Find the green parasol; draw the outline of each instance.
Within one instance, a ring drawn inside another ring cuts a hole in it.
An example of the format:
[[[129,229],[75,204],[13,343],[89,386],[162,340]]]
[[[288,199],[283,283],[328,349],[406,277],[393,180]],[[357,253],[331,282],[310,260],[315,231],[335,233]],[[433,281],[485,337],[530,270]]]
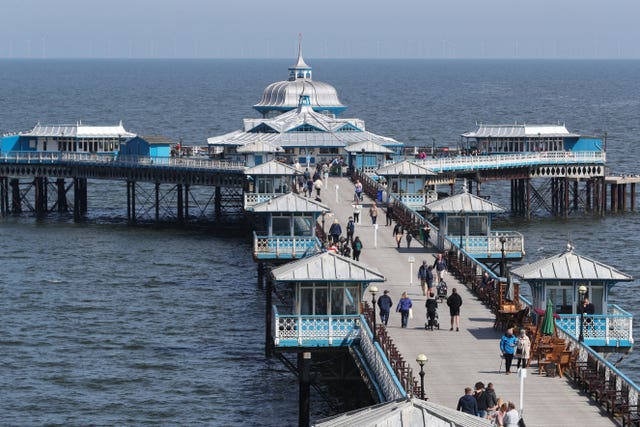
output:
[[[553,314],[553,305],[550,299],[547,301],[547,305],[542,326],[541,327],[541,333],[544,335],[548,335],[550,336],[554,334],[555,328],[555,324]]]

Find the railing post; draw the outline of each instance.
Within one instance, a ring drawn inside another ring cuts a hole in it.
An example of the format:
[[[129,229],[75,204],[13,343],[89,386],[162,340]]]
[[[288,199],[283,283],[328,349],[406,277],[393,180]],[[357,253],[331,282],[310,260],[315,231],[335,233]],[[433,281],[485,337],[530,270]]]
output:
[[[605,319],[605,345],[609,345],[610,334],[609,329],[609,324],[610,320],[609,316],[606,316]]]
[[[328,344],[330,345],[332,344],[333,332],[333,320],[331,316],[328,319]]]
[[[299,315],[297,319],[298,325],[297,331],[298,333],[298,345],[302,345],[302,317],[300,316]]]

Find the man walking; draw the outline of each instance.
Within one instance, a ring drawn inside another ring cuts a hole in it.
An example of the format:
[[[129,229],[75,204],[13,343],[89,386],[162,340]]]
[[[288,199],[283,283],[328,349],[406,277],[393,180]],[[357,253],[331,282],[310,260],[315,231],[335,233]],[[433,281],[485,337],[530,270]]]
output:
[[[478,411],[477,406],[477,402],[473,395],[473,390],[469,387],[465,387],[465,394],[458,400],[457,410],[466,413],[476,416]]]
[[[433,266],[436,270],[437,278],[437,282],[439,283],[443,280],[444,272],[445,272],[447,268],[447,264],[445,258],[444,258],[442,253],[439,253],[433,265]]]
[[[418,277],[420,281],[423,294],[423,296],[427,296],[427,289],[432,287],[433,280],[433,276],[432,269],[427,265],[427,261],[424,259],[422,264],[418,270]]]
[[[355,223],[352,217],[349,217],[348,222],[346,227],[347,233],[347,239],[351,244],[353,247],[353,241],[355,229]]]
[[[380,317],[381,321],[386,327],[389,319],[390,310],[393,305],[392,299],[389,296],[389,290],[384,290],[383,295],[378,299],[377,303],[380,309]]]
[[[393,217],[393,203],[391,202],[387,202],[386,217],[386,226],[388,226],[392,225]]]
[[[447,302],[448,307],[449,305],[451,320],[451,326],[450,331],[453,331],[454,326],[459,333],[459,329],[460,307],[463,305],[461,296],[457,292],[457,288],[452,288],[452,294],[448,297]]]
[[[332,243],[337,244],[339,240],[339,238],[342,232],[341,227],[338,220],[336,218],[333,224],[332,224],[330,228],[329,233],[332,238]]]

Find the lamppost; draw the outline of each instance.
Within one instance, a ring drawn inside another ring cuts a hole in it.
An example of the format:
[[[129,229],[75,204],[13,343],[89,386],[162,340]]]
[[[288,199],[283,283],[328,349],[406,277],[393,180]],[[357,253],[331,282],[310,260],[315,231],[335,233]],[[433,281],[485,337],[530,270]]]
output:
[[[376,301],[375,297],[377,292],[378,292],[378,288],[374,285],[369,287],[369,292],[371,293],[372,297],[371,304],[372,302],[373,323],[373,340],[375,343],[376,339],[376,309],[375,310]]]
[[[580,321],[579,338],[579,342],[583,342],[584,340],[583,330],[584,326],[584,306],[583,306],[585,294],[586,294],[587,290],[586,286],[582,285],[583,286],[580,286],[578,290],[580,299],[579,300],[581,305],[580,306]]]
[[[435,154],[435,144],[436,142],[434,137],[431,138],[432,142],[431,153],[431,157],[434,158]]]
[[[403,188],[403,184],[402,177],[403,176],[402,171],[399,171],[398,174],[398,185],[399,189],[400,199],[402,201]]]
[[[501,244],[501,256],[500,275],[501,277],[505,277],[505,262],[506,264],[505,255],[505,251],[504,247],[506,240],[507,240],[505,236],[500,236],[499,240]]]
[[[421,395],[420,397],[423,401],[425,398],[425,394],[424,379],[425,373],[423,368],[428,359],[426,355],[421,353],[416,358],[417,363],[419,363],[420,367],[420,371],[419,376],[420,374],[421,390]]]

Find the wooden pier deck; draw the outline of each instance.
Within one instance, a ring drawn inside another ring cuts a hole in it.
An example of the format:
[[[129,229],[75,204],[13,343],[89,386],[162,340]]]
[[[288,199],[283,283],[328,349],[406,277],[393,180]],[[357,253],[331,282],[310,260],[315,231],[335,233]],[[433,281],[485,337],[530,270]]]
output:
[[[388,289],[395,306],[403,290],[407,291],[413,302],[414,317],[405,330],[400,327],[400,314],[392,311],[388,327],[389,332],[399,350],[406,360],[412,363],[416,379],[420,368],[415,359],[420,352],[428,356],[428,361],[425,365],[425,393],[429,401],[455,408],[466,387],[473,387],[476,382],[493,383],[498,396],[519,406],[519,379],[516,374],[504,375],[504,363],[499,373],[501,364],[499,342],[502,332],[493,330],[494,316],[466,287],[447,274],[445,278],[450,292],[453,287],[457,288],[463,300],[461,311],[460,332],[449,331],[450,321],[449,310],[445,303],[438,305],[441,330],[427,331],[423,328],[426,317],[425,301],[417,279],[417,269],[423,260],[433,264],[434,248],[425,249],[415,239],[408,250],[404,238],[398,250],[392,235],[392,226],[385,226],[385,213],[379,208],[377,240],[378,248],[374,248],[374,228],[367,212],[372,200],[365,198],[361,219],[361,225],[356,227],[355,235],[360,237],[364,244],[360,261],[377,268],[387,279],[386,283],[378,285],[379,290]],[[528,426],[611,426],[620,424],[606,415],[602,409],[572,385],[567,378],[539,376],[537,366],[533,362],[524,383],[524,409],[523,416]],[[344,230],[348,218],[352,213],[353,185],[348,179],[330,177],[327,189],[322,190],[322,202],[330,206]],[[413,286],[410,285],[410,266],[408,260],[413,255],[416,261],[413,267]],[[339,185],[337,203],[335,185]],[[367,293],[364,298],[369,301],[371,296]]]

